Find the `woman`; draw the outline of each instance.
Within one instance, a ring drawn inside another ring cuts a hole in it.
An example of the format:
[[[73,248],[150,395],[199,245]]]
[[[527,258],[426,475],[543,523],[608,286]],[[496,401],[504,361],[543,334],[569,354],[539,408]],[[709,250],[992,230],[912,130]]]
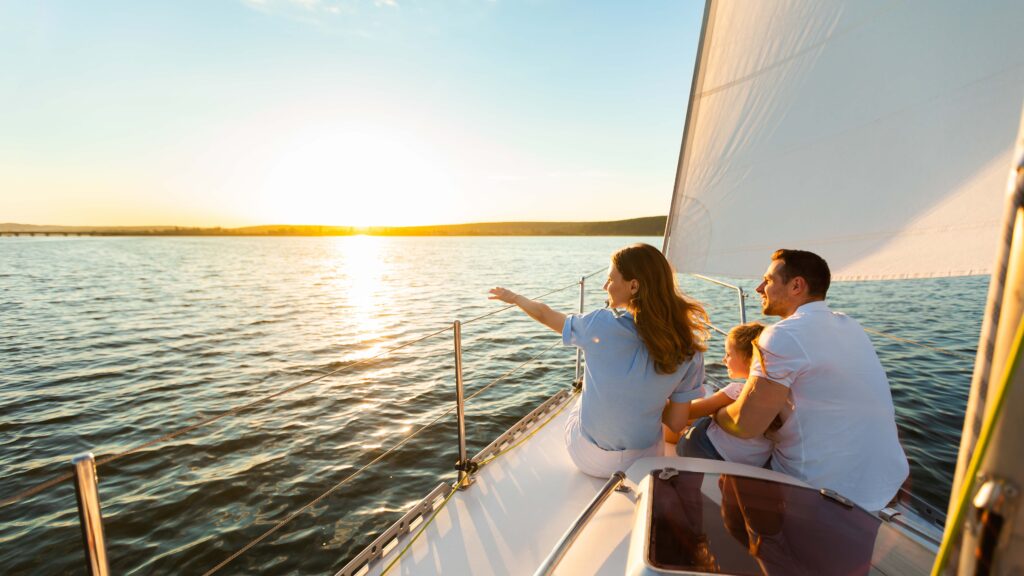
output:
[[[586,359],[583,392],[567,423],[566,440],[570,455],[581,472],[606,478],[617,470],[624,470],[639,457],[662,455],[662,422],[678,433],[687,423],[689,401],[702,396],[704,343],[707,333],[702,322],[707,320],[706,312],[699,303],[685,299],[678,290],[671,267],[659,250],[647,244],[634,244],[613,254],[604,290],[608,293],[608,308],[581,315],[567,315],[501,287],[490,290],[490,298],[516,305],[537,321],[562,334],[564,345],[582,348]]]

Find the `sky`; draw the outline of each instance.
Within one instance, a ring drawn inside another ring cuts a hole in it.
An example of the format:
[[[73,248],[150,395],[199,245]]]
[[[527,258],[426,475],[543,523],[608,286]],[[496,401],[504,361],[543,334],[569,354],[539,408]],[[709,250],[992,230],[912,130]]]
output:
[[[233,227],[264,224],[391,226],[497,221],[596,221],[667,214],[672,192],[703,9],[701,0],[635,2],[507,0],[181,0],[158,2],[40,2],[0,1],[0,223],[115,226],[164,225]]]

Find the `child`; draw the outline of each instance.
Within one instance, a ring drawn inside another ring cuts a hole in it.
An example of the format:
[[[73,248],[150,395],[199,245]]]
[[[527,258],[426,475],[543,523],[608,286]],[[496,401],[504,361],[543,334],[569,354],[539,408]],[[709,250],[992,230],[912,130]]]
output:
[[[736,380],[709,397],[691,401],[689,412],[689,417],[691,421],[707,416],[712,416],[717,410],[730,404],[737,399],[749,375],[749,371],[753,356],[754,343],[764,328],[763,324],[752,322],[733,327],[728,333],[725,343],[725,355],[722,359],[728,371],[728,378]]]
[[[734,402],[739,396],[748,377],[757,338],[764,329],[764,325],[754,322],[738,325],[729,331],[725,344],[726,353],[723,359],[731,379],[737,380],[709,397],[690,402],[689,418],[697,420],[690,429],[703,428],[695,437],[701,437],[701,442],[690,441],[691,433],[686,434],[687,439],[677,445],[677,453],[684,456],[712,458],[762,467],[770,457],[772,442],[763,436],[747,439],[736,438],[719,430],[712,417],[716,411]]]

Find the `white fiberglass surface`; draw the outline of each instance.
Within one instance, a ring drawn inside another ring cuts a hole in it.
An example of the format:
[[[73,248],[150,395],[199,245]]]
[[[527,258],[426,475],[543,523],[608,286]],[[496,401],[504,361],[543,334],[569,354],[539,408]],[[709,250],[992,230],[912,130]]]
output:
[[[468,489],[458,492],[388,574],[424,575],[441,574],[506,575],[532,573],[541,563],[571,523],[584,509],[606,480],[585,476],[574,467],[565,449],[562,433],[569,409],[558,415],[526,443],[502,455],[481,469]],[[393,556],[387,556],[369,572],[377,575]]]
[[[389,574],[427,575],[438,574],[508,575],[533,573],[607,480],[580,473],[571,462],[563,441],[563,429],[569,411],[567,407],[524,444],[502,455],[481,469],[468,489],[458,492],[392,568]],[[602,507],[598,515],[585,529],[558,568],[558,574],[622,574],[625,569],[634,511],[635,493],[613,493]],[[790,483],[800,483],[782,474],[732,463],[703,461],[666,456],[641,460],[627,471],[629,482],[635,486],[652,467],[662,466],[733,473],[748,471],[756,475]],[[370,570],[369,574],[379,574],[408,541],[408,536]]]

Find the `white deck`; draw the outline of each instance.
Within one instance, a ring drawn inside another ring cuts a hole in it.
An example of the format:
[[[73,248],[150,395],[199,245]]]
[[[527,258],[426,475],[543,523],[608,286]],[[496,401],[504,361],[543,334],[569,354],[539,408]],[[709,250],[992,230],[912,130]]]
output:
[[[568,528],[594,497],[607,480],[584,475],[572,464],[563,441],[564,424],[569,412],[567,408],[524,444],[502,455],[479,471],[473,485],[455,495],[389,573],[416,576],[438,574],[508,575],[531,574],[544,560]],[[630,494],[613,493],[601,508],[599,515],[588,525],[560,565],[558,574],[621,575],[625,572],[636,494]],[[641,460],[627,472],[628,480],[635,486],[652,467],[672,466],[678,469],[753,475],[799,485],[793,478],[775,472],[729,463],[672,457]],[[381,560],[373,562],[367,574],[379,575],[409,540],[411,535],[400,539]]]
[[[569,410],[564,410],[524,444],[500,456],[480,470],[470,488],[458,492],[438,514],[433,522],[389,573],[409,575],[456,574],[495,575],[530,574],[543,560],[561,537],[565,530],[587,505],[606,481],[580,473],[570,461],[561,433]],[[379,574],[404,544],[403,540],[394,550],[372,566],[368,574]]]

